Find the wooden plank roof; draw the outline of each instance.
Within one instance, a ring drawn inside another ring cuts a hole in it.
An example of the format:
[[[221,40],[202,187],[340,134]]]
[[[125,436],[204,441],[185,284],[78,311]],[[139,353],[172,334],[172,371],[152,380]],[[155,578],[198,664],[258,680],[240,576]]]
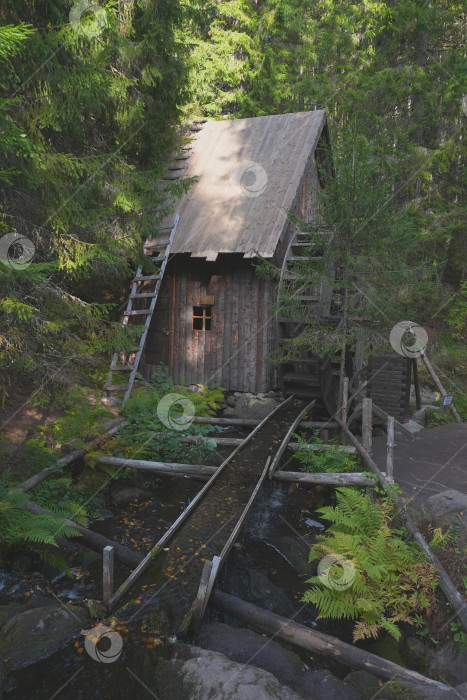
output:
[[[198,176],[198,180],[178,202],[175,208],[180,217],[171,253],[189,253],[195,257],[203,257],[214,261],[219,253],[240,253],[247,257],[253,257],[258,253],[265,257],[271,257],[288,222],[288,212],[292,206],[326,121],[325,111],[316,111],[223,121],[207,121],[199,134],[184,177]]]

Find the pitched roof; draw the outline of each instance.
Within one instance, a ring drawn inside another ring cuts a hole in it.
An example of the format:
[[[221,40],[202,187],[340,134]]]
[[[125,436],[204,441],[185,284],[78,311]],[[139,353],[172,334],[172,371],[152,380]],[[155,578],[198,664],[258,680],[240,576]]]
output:
[[[215,260],[219,253],[243,253],[245,257],[253,257],[258,253],[265,257],[271,257],[287,224],[288,215],[326,121],[325,111],[316,111],[223,121],[208,121],[201,130],[188,164],[185,177],[197,176],[198,180],[179,201],[175,209],[180,217],[171,253],[189,253],[193,256]]]

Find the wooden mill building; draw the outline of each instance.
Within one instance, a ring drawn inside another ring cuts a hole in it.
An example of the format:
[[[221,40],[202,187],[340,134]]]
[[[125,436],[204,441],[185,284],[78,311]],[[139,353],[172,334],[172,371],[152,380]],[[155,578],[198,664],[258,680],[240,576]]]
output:
[[[329,139],[325,111],[313,111],[226,121],[208,122],[201,124],[183,177],[197,177],[197,181],[176,205],[175,212],[179,217],[168,262],[147,336],[140,369],[147,378],[163,363],[176,383],[184,381],[187,385],[219,383],[229,390],[263,392],[280,387],[278,368],[264,359],[278,345],[278,323],[269,307],[277,300],[277,283],[258,276],[252,263],[260,254],[281,269],[297,229],[289,217],[290,210],[307,223],[315,220],[314,202],[321,186],[317,167],[318,159],[325,161]],[[173,221],[163,227],[169,229]]]

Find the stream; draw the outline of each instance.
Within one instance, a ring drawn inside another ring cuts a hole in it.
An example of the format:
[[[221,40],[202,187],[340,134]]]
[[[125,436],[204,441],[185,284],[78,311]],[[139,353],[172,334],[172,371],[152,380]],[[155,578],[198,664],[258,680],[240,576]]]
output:
[[[299,489],[288,495],[288,487],[267,483],[255,504],[221,575],[219,584],[225,591],[282,614],[324,631],[336,631],[332,624],[321,620],[318,627],[313,610],[299,601],[306,589],[305,576],[297,573],[296,568],[306,564],[306,554],[315,536],[324,529],[313,509],[315,505],[309,492]],[[122,656],[114,663],[99,663],[92,659],[83,647],[83,636],[78,634],[60,650],[44,660],[9,674],[3,697],[8,700],[43,700],[58,697],[77,698],[126,698],[135,693],[135,678],[150,689],[156,662],[171,657],[176,646],[176,638],[143,624],[144,616],[138,614],[139,602],[138,597],[106,623],[114,627],[123,640]],[[120,512],[108,513],[90,525],[93,529],[145,553],[186,507],[199,490],[199,484],[180,479],[163,482],[158,488],[155,496],[138,503],[130,503]],[[50,589],[40,572],[31,575],[0,573],[0,613],[15,605],[19,613],[27,607],[43,606],[58,600],[72,606],[90,599],[101,599],[102,562],[100,556],[88,552],[82,563],[72,569],[73,579],[61,574],[51,577],[49,572],[44,572],[51,583]],[[228,620],[214,610],[208,609],[206,621],[224,620],[235,627],[238,623],[233,619]],[[123,582],[129,571],[116,563],[116,585]],[[300,543],[293,556],[287,548],[293,541]],[[151,597],[151,605],[157,607],[158,590]],[[141,686],[141,697],[151,697],[150,693]],[[323,662],[319,667],[333,668],[331,663]]]

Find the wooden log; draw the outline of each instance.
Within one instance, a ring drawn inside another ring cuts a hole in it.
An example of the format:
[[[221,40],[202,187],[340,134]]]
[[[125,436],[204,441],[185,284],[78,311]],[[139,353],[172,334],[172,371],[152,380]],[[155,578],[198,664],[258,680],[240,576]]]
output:
[[[160,474],[166,474],[173,475],[175,474],[203,476],[210,476],[216,472],[218,467],[212,466],[177,463],[169,463],[153,461],[140,460],[119,458],[110,456],[100,456],[97,461],[100,463],[116,466],[129,467],[149,471]]]
[[[372,398],[364,398],[362,402],[362,443],[365,450],[370,454],[372,450]]]
[[[256,419],[228,418],[202,417],[194,417],[193,422],[201,424],[213,425],[236,426],[253,427],[259,425],[261,421]],[[302,421],[299,426],[302,428],[320,428],[337,429],[337,424],[334,419],[327,421]]]
[[[335,485],[364,486],[375,486],[375,478],[364,473],[311,473],[284,471],[277,471],[273,478],[278,481]]]
[[[141,554],[124,546],[119,543],[108,538],[98,533],[92,531],[67,518],[60,518],[65,522],[75,528],[81,536],[81,540],[84,544],[97,552],[101,553],[106,546],[111,546],[115,549],[115,554],[124,565],[131,569],[136,568],[143,558]],[[50,513],[52,512],[32,502],[28,502],[27,507],[29,511],[36,514]]]
[[[412,366],[414,386],[416,402],[416,406],[417,410],[421,410],[421,399],[420,386],[418,374],[418,367],[416,358],[412,358],[412,363],[411,361]]]
[[[397,680],[409,683],[415,683],[430,688],[449,691],[450,687],[438,681],[431,679],[371,653],[326,634],[312,630],[303,625],[246,602],[236,597],[215,589],[211,596],[211,602],[215,608],[248,624],[253,625],[273,636],[306,650],[331,658],[353,669],[364,670],[386,680]]]
[[[356,454],[357,451],[355,447],[347,445],[339,445],[323,444],[319,445],[307,444],[305,446],[299,443],[294,442],[290,442],[287,447],[293,451],[306,450],[316,452],[331,450],[349,453],[352,454]]]
[[[112,595],[114,584],[114,550],[113,546],[106,546],[103,551],[103,601],[106,607]]]
[[[281,458],[289,442],[293,432],[295,431],[302,418],[313,408],[317,400],[315,399],[307,405],[299,414],[295,420],[293,421],[279,447],[269,468],[269,479],[272,479],[273,476],[278,467]]]
[[[437,375],[434,370],[431,364],[423,350],[420,350],[420,355],[432,378],[440,392],[443,397],[448,395]],[[455,419],[458,423],[462,422],[460,417],[453,403],[449,407],[450,410]]]
[[[394,450],[394,417],[390,416],[389,415],[387,425],[387,447],[386,470],[386,475],[389,480],[393,481]]]
[[[341,426],[349,439],[355,446],[362,457],[364,462],[377,476],[380,483],[386,490],[388,495],[393,501],[405,522],[407,528],[414,538],[418,543],[436,569],[439,577],[439,586],[450,603],[462,624],[465,631],[467,632],[467,604],[453,583],[437,557],[430,549],[428,544],[408,513],[404,502],[397,496],[392,487],[393,485],[380,470],[372,458],[364,449],[357,439],[337,417],[337,421]]]
[[[345,376],[343,383],[343,390],[342,405],[341,418],[345,425],[347,423],[348,411],[348,405],[349,383],[349,378]]]

